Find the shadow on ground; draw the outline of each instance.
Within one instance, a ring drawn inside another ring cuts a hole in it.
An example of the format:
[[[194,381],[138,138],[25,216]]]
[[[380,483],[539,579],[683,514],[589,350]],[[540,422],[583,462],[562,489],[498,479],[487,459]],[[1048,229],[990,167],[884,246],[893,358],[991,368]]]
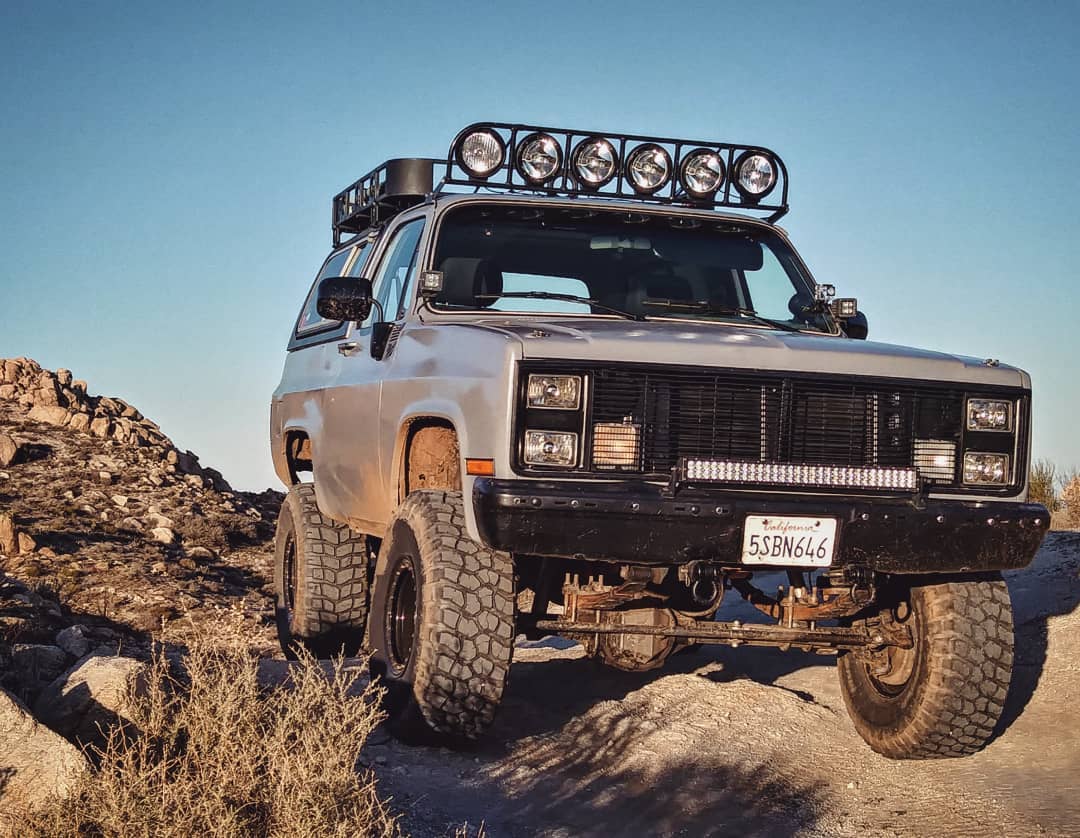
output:
[[[1080,607],[1080,585],[1076,582],[1080,574],[1080,532],[1050,532],[1043,546],[1032,565],[1026,569],[1005,574],[1013,604],[1015,653],[1014,671],[1004,713],[995,735],[1000,736],[1021,716],[1035,694],[1047,663],[1049,632],[1048,623],[1051,619],[1073,613]]]

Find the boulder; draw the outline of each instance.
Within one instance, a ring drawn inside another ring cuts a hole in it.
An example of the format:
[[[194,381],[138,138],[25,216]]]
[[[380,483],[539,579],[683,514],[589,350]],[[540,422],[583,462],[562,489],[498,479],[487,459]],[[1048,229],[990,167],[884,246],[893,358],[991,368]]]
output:
[[[92,654],[82,659],[46,687],[35,702],[34,710],[37,717],[55,731],[81,744],[100,746],[104,743],[107,729],[119,720],[128,720],[133,695],[145,690],[146,664],[131,658]]]
[[[18,547],[18,554],[23,555],[33,553],[37,548],[37,542],[30,534],[24,531],[20,531],[17,535]]]
[[[63,425],[67,422],[68,416],[68,409],[55,404],[51,405],[37,403],[30,410],[27,417],[32,420],[55,425]]]
[[[89,431],[90,423],[90,417],[88,414],[80,412],[73,414],[69,422],[69,427],[75,431],[84,432],[84,433]]]
[[[56,378],[58,383],[63,386],[69,386],[72,384],[73,376],[70,370],[62,368],[56,370]]]
[[[10,400],[15,398],[16,392],[16,388],[14,384],[4,384],[0,386],[0,399]]]
[[[18,532],[13,518],[10,513],[0,512],[0,553],[10,557],[17,555],[18,551]]]
[[[111,429],[111,422],[107,417],[99,416],[90,421],[89,430],[94,437],[104,438],[108,437]]]
[[[19,700],[0,688],[0,779],[0,812],[15,812],[34,809],[52,796],[63,797],[69,794],[82,774],[90,768],[85,756],[73,745],[42,724],[38,723]]]
[[[0,433],[0,468],[10,465],[15,459],[19,452],[19,446],[11,436],[5,433]]]
[[[164,544],[172,544],[175,539],[175,533],[168,527],[159,526],[152,529],[151,534],[154,540]]]
[[[63,673],[69,662],[64,650],[55,645],[27,644],[16,643],[11,648],[11,667],[22,683],[29,685],[51,682]]]
[[[85,636],[85,628],[81,625],[74,625],[60,631],[55,638],[56,645],[73,658],[82,658],[90,651],[90,645]]]

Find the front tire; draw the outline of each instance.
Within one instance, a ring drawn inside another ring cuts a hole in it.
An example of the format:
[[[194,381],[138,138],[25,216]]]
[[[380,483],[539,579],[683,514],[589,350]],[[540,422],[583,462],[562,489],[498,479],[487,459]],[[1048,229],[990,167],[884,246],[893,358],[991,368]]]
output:
[[[997,574],[976,580],[912,586],[897,598],[899,621],[909,627],[915,645],[909,650],[893,647],[875,660],[849,651],[837,661],[840,683],[846,706],[859,734],[877,752],[894,759],[917,759],[965,756],[979,751],[990,741],[1004,708],[1011,677],[1013,658],[1013,620],[1008,588]]]
[[[317,657],[326,658],[340,654],[353,657],[361,650],[367,617],[369,548],[367,537],[328,518],[318,510],[313,484],[298,484],[291,487],[283,502],[277,523],[274,570],[276,599],[276,620],[279,640],[286,658],[296,659],[299,649],[305,649]]]
[[[420,491],[411,493],[400,508],[379,553],[373,586],[369,631],[372,673],[387,689],[385,702],[391,733],[406,743],[461,745],[477,738],[490,726],[503,693],[510,666],[514,633],[514,580],[511,556],[491,550],[468,538],[460,492]]]

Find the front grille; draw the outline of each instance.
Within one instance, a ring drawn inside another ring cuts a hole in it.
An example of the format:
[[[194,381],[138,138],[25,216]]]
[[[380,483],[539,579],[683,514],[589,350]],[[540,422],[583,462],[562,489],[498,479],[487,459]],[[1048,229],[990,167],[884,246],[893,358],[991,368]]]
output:
[[[595,369],[591,375],[591,421],[641,426],[640,473],[665,476],[683,458],[841,466],[918,467],[923,480],[939,483],[956,482],[956,452],[961,442],[964,392],[946,387],[883,380],[831,377],[824,381],[802,376],[645,367]]]

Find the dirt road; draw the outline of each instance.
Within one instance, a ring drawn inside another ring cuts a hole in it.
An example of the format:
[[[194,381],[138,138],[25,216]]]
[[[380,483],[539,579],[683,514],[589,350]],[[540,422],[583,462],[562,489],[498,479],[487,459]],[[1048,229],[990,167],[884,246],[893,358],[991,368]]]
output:
[[[1052,533],[1032,568],[1008,576],[1017,624],[1017,670],[1000,736],[982,753],[959,761],[893,762],[870,752],[849,722],[835,677],[834,659],[762,649],[709,648],[676,657],[662,671],[638,676],[609,670],[581,657],[580,648],[558,640],[519,644],[507,697],[491,737],[473,753],[406,748],[383,737],[367,753],[414,835],[443,835],[461,823],[484,821],[487,836],[666,835],[938,835],[1003,836],[1080,834],[1080,533]],[[720,618],[753,615],[734,597],[725,605]]]

